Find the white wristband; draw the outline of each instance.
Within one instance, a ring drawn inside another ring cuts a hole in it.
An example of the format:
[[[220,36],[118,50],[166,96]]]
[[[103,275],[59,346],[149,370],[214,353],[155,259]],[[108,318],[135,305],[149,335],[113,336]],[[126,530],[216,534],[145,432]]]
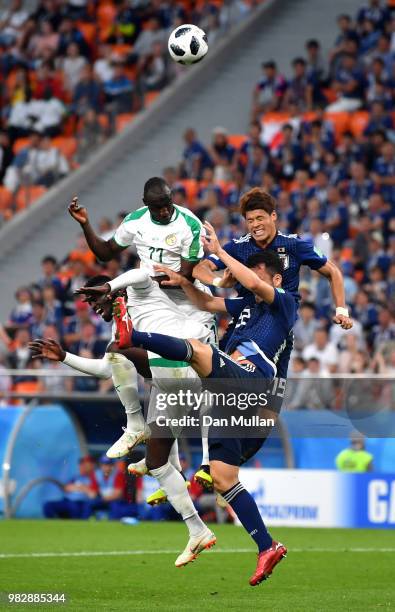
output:
[[[222,278],[220,277],[214,277],[213,282],[212,280],[212,285],[216,287],[220,287],[221,281],[222,283]]]
[[[349,312],[347,308],[343,307],[336,307],[336,316],[343,315],[341,316],[349,317]]]

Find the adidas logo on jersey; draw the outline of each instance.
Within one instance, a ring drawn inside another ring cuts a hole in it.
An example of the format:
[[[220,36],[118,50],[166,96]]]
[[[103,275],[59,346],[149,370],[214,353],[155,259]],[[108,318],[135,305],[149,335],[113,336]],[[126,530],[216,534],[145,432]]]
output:
[[[224,360],[221,358],[220,359],[220,367],[224,367],[226,365]]]

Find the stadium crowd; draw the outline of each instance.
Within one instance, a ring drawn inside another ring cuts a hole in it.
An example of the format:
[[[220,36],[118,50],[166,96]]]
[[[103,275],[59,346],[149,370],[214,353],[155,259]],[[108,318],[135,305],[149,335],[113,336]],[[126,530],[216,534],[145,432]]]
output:
[[[310,240],[342,269],[345,280],[346,300],[354,320],[354,327],[346,334],[331,322],[332,301],[327,281],[303,268],[300,286],[301,304],[299,318],[295,326],[295,346],[290,372],[304,378],[319,378],[327,374],[376,373],[393,376],[395,371],[395,138],[393,105],[395,97],[395,16],[379,0],[370,0],[354,17],[346,14],[338,16],[339,33],[327,58],[323,53],[318,39],[306,40],[305,55],[292,60],[293,76],[288,80],[270,59],[262,64],[263,74],[253,90],[249,131],[247,135],[234,134],[222,127],[214,128],[211,143],[202,143],[193,127],[185,129],[183,157],[178,166],[163,168],[163,175],[173,190],[175,204],[188,205],[200,218],[211,221],[223,243],[243,234],[245,224],[237,209],[240,196],[251,187],[262,187],[277,199],[278,229]],[[80,236],[75,248],[63,262],[50,255],[43,259],[41,276],[33,286],[20,288],[16,295],[16,305],[0,332],[4,347],[1,366],[38,367],[43,364],[31,361],[27,345],[31,337],[60,338],[68,349],[81,355],[95,357],[101,355],[109,335],[109,328],[97,320],[86,304],[73,298],[73,289],[82,285],[88,276],[100,270],[111,276],[136,265],[136,256],[129,250],[103,267],[95,258]],[[0,376],[3,392],[29,384],[81,390],[103,388],[97,380],[52,378],[41,382]],[[340,408],[335,397],[324,389],[313,396],[305,386],[289,402],[287,407]],[[116,219],[101,219],[100,232],[104,238],[110,237],[126,213],[121,211]],[[220,330],[224,329],[226,321],[220,320]],[[395,399],[386,397],[387,406]]]
[[[136,113],[150,104],[164,87],[177,76],[180,67],[169,60],[166,41],[172,29],[185,22],[195,23],[206,30],[210,46],[230,24],[244,17],[255,3],[241,0],[224,3],[218,0],[208,2],[145,0],[39,0],[36,4],[22,0],[10,0],[8,8],[0,13],[0,218],[3,223],[38,198],[51,186],[83,162],[109,137],[132,121]]]

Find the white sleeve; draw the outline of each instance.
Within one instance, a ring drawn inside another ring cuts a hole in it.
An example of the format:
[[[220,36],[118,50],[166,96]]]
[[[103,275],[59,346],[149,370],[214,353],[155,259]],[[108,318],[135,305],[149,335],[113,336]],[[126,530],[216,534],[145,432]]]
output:
[[[107,379],[111,378],[112,374],[111,366],[108,359],[108,353],[105,354],[102,359],[95,359],[85,358],[66,352],[66,356],[62,363],[64,363],[73,369],[90,375],[98,378]]]
[[[119,226],[115,232],[113,238],[118,245],[125,248],[132,245],[134,241],[136,223],[132,220],[124,220]]]
[[[110,285],[111,293],[130,286],[136,288],[147,288],[153,283],[147,270],[140,268],[136,269],[130,270],[122,274],[111,281],[107,282]]]

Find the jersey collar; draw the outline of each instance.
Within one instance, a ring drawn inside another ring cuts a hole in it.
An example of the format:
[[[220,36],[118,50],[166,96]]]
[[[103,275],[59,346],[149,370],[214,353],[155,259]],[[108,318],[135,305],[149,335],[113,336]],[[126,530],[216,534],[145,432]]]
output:
[[[173,203],[174,209],[174,211],[172,216],[170,220],[167,224],[164,224],[154,220],[150,214],[150,216],[151,222],[158,225],[163,226],[167,226],[169,225],[176,220],[180,213],[179,212],[178,208]]]

